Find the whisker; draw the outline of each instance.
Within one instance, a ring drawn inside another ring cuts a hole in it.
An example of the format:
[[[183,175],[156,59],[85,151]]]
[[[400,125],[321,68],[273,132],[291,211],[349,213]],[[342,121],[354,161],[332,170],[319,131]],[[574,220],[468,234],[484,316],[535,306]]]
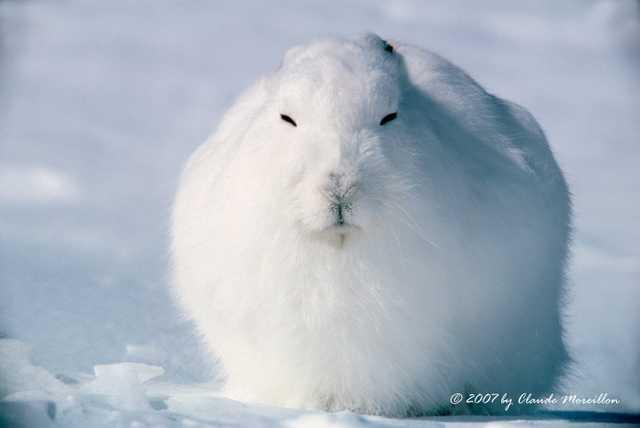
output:
[[[395,214],[400,214],[396,219],[403,222],[407,226],[423,241],[433,247],[433,248],[440,249],[438,244],[424,236],[423,232],[420,229],[415,221],[410,215],[400,204],[395,202],[391,199],[385,199],[370,197],[370,200],[381,204]]]

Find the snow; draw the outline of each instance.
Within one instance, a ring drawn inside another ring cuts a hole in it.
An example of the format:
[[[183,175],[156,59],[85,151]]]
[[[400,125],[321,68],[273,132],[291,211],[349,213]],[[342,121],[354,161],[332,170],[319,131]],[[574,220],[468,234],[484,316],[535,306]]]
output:
[[[0,339],[0,422],[0,426],[51,427],[214,427],[223,426],[256,427],[354,428],[363,427],[466,427],[487,426],[491,427],[514,426],[575,426],[579,415],[559,414],[497,420],[491,417],[473,416],[458,416],[406,419],[395,419],[358,415],[347,411],[328,413],[297,409],[276,408],[252,403],[243,403],[220,396],[214,384],[206,383],[183,384],[168,382],[161,367],[139,363],[128,362],[94,366],[94,376],[84,373],[54,376],[31,361],[29,347],[22,342],[12,339]],[[617,427],[631,426],[638,421],[631,416],[617,419]]]
[[[216,365],[203,356],[189,324],[180,318],[166,291],[167,231],[169,206],[183,160],[210,132],[234,96],[259,75],[276,67],[287,47],[327,33],[350,35],[368,30],[435,50],[459,65],[491,91],[526,106],[542,125],[573,190],[576,218],[568,338],[579,365],[568,389],[586,396],[604,392],[621,398],[627,412],[640,410],[640,311],[639,198],[639,96],[640,20],[636,1],[491,2],[347,1],[330,7],[323,2],[283,2],[277,8],[262,2],[177,2],[144,0],[135,2],[43,1],[0,2],[0,216],[0,334],[20,340],[2,339],[0,365],[1,416],[16,421],[34,418],[30,426],[172,426],[205,424],[339,426],[431,426],[484,423],[488,420],[393,421],[344,413],[335,414],[268,408],[209,395],[218,389]],[[142,382],[135,365],[94,371],[94,366],[117,366],[126,361],[161,367],[165,374]],[[549,420],[510,422],[554,426]],[[102,378],[100,373],[113,373],[113,384]],[[128,403],[139,410],[124,411],[118,407]],[[32,347],[32,364],[27,363],[27,347]],[[133,385],[125,395],[121,385]]]

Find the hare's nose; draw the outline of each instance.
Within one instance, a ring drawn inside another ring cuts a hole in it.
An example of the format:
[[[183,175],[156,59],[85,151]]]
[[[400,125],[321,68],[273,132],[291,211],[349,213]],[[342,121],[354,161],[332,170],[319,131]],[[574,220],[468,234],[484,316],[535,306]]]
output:
[[[358,182],[348,175],[343,173],[332,172],[328,174],[327,184],[325,189],[325,193],[332,203],[343,204],[350,204],[356,194],[358,187]]]

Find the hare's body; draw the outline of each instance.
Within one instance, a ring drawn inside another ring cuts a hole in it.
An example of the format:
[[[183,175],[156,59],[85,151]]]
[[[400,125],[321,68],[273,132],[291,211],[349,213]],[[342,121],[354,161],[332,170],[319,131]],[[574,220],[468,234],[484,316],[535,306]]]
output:
[[[567,357],[561,338],[559,309],[569,234],[570,208],[566,183],[535,120],[524,109],[490,95],[459,69],[432,53],[399,44],[393,49],[373,35],[352,41],[330,39],[290,50],[281,68],[249,89],[228,112],[216,134],[193,155],[186,168],[176,200],[173,228],[175,291],[187,314],[192,317],[213,354],[221,360],[227,380],[227,394],[238,399],[281,405],[357,411],[389,415],[433,412],[447,406],[454,392],[540,393],[548,391]]]

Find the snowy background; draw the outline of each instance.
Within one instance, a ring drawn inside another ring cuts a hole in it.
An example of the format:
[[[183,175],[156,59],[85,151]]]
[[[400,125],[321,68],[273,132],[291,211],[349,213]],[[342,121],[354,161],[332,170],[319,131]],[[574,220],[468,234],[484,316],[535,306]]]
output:
[[[461,66],[490,91],[526,106],[542,124],[574,193],[576,231],[571,279],[569,340],[578,364],[578,377],[571,383],[571,392],[586,395],[606,392],[622,400],[623,410],[640,412],[640,112],[640,2],[631,1],[390,1],[281,1],[277,7],[258,1],[54,1],[0,0],[0,335],[20,341],[0,339],[0,397],[26,388],[19,379],[35,379],[57,391],[94,374],[94,366],[130,361],[164,367],[163,382],[187,383],[183,397],[199,393],[195,383],[215,379],[216,367],[207,363],[191,334],[190,325],[180,319],[167,294],[167,237],[169,208],[181,167],[189,154],[209,134],[232,99],[257,76],[276,68],[286,48],[324,34],[350,35],[369,30],[391,40],[403,40],[434,50]],[[207,410],[199,421],[232,421],[238,413],[256,413],[268,423],[299,416],[297,412],[263,409],[219,400],[212,404],[203,399],[185,410],[177,398],[168,409],[193,415],[200,404]],[[100,378],[136,376],[140,382],[160,374],[151,366],[102,366],[88,387],[100,389]],[[354,426],[377,422],[350,415],[304,414],[305,425],[334,422]],[[32,347],[31,360],[46,370],[27,365],[25,343]],[[166,397],[159,382],[146,396]],[[131,408],[144,393],[123,400]],[[50,375],[65,374],[66,385]],[[123,406],[113,401],[104,410]],[[166,402],[151,407],[166,410]],[[177,418],[174,423],[194,422]]]

